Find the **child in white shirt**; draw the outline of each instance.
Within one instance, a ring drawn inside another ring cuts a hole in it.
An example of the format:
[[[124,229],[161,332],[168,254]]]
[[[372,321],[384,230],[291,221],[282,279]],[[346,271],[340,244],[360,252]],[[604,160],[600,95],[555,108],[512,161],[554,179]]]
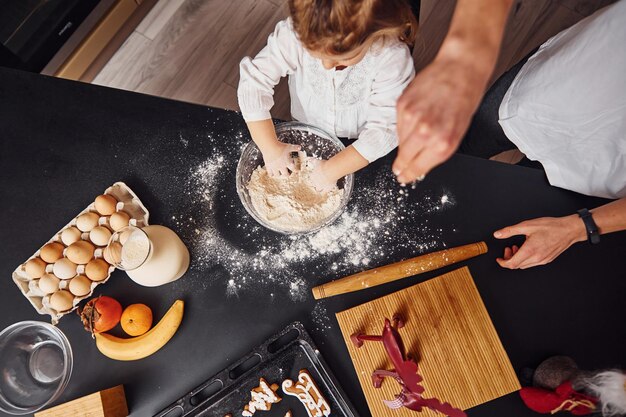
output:
[[[414,40],[417,23],[406,0],[289,0],[290,18],[278,23],[267,44],[253,60],[247,57],[241,61],[238,91],[239,104],[253,139],[263,154],[266,169],[270,175],[289,175],[295,168],[291,154],[300,147],[279,142],[269,113],[274,103],[273,92],[281,77],[288,75],[292,117],[298,121],[316,126],[337,136],[357,139],[353,144],[327,161],[320,162],[313,177],[315,187],[321,191],[331,189],[339,179],[362,168],[393,150],[397,146],[396,119],[396,101],[414,76],[414,65],[408,46]]]

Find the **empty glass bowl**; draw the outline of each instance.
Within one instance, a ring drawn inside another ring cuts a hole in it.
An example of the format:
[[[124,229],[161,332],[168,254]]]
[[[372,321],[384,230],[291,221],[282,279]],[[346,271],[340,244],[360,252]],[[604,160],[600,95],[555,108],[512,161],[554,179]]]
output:
[[[263,157],[255,143],[251,141],[243,149],[236,171],[236,184],[238,194],[246,211],[259,223],[269,229],[287,235],[308,234],[319,230],[335,221],[344,211],[348,203],[353,189],[354,175],[350,174],[338,182],[338,186],[344,190],[341,202],[336,211],[321,223],[308,230],[297,231],[283,230],[272,224],[267,223],[260,217],[252,203],[246,186],[253,172],[258,166],[263,165]],[[338,138],[316,127],[297,122],[287,122],[276,125],[276,134],[281,142],[301,145],[303,150],[310,156],[323,159],[328,159],[346,148]]]
[[[32,413],[55,401],[65,389],[71,376],[73,361],[71,347],[65,335],[57,328],[47,323],[35,321],[24,321],[11,325],[0,332],[0,410],[10,414],[19,415]]]

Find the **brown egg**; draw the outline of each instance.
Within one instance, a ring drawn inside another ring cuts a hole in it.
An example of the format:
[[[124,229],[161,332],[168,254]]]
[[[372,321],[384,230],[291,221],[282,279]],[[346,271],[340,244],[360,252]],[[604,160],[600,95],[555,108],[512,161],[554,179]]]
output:
[[[102,259],[96,259],[90,260],[87,264],[85,268],[85,273],[90,280],[98,282],[104,280],[108,275],[109,264]]]
[[[40,252],[40,256],[42,260],[48,263],[52,263],[61,258],[63,255],[64,246],[61,244],[56,242],[52,242],[43,246]]]
[[[46,273],[39,279],[38,286],[41,291],[46,294],[50,294],[53,293],[59,289],[59,285],[60,281],[56,276],[50,273]]]
[[[77,228],[73,226],[63,230],[61,234],[61,239],[63,243],[67,246],[68,246],[77,241],[81,239],[81,231]]]
[[[41,278],[45,273],[46,263],[42,259],[38,258],[33,258],[25,263],[24,270],[29,277],[33,279]]]
[[[91,281],[85,275],[79,275],[71,279],[69,283],[69,289],[72,294],[79,297],[87,295],[91,290]]]
[[[103,253],[103,257],[105,261],[111,265],[115,265],[121,263],[121,258],[122,244],[119,242],[112,242],[104,248]]]
[[[98,225],[99,218],[98,214],[91,212],[81,214],[76,221],[76,226],[80,231],[84,232],[88,232]]]
[[[66,255],[68,259],[76,264],[85,264],[93,258],[95,249],[94,245],[89,242],[81,240],[74,243],[67,248]]]
[[[73,307],[73,303],[74,297],[69,291],[63,290],[59,290],[51,295],[50,300],[50,306],[55,310],[61,312],[69,310]]]
[[[105,246],[107,245],[112,234],[110,230],[104,226],[98,226],[91,230],[89,234],[89,238],[94,245],[98,246]]]
[[[118,231],[125,227],[129,225],[130,216],[126,213],[121,211],[112,214],[109,219],[109,224],[114,231]]]
[[[133,230],[130,228],[129,228],[119,233],[119,242],[123,245],[125,245],[129,237],[133,234],[134,230]]]
[[[61,258],[55,262],[53,268],[53,272],[55,276],[61,279],[70,279],[76,275],[76,271],[77,265],[68,259],[66,258]]]
[[[108,216],[114,213],[116,209],[117,200],[112,196],[107,194],[103,194],[96,197],[95,202],[95,208],[101,215]]]

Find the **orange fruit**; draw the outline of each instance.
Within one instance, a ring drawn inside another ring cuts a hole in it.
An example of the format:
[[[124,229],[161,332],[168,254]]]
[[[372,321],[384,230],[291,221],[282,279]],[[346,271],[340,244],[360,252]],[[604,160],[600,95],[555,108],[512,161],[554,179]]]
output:
[[[151,327],[153,318],[151,309],[147,306],[143,304],[131,304],[123,311],[120,322],[122,328],[129,336],[139,336],[147,332]]]

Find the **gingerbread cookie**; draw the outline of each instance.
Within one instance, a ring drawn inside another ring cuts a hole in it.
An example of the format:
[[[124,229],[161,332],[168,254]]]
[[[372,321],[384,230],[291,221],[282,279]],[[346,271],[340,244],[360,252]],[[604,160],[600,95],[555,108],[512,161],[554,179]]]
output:
[[[282,383],[282,389],[285,394],[288,395],[297,397],[304,406],[308,413],[309,417],[316,417],[329,416],[331,411],[330,407],[328,403],[321,393],[310,373],[305,369],[299,371],[298,382],[294,384],[294,381],[287,379]]]
[[[277,384],[268,384],[264,378],[260,378],[259,385],[251,391],[251,399],[248,405],[245,406],[242,415],[245,417],[252,417],[257,410],[268,411],[271,409],[271,405],[280,402],[281,398],[276,393],[279,387]]]

